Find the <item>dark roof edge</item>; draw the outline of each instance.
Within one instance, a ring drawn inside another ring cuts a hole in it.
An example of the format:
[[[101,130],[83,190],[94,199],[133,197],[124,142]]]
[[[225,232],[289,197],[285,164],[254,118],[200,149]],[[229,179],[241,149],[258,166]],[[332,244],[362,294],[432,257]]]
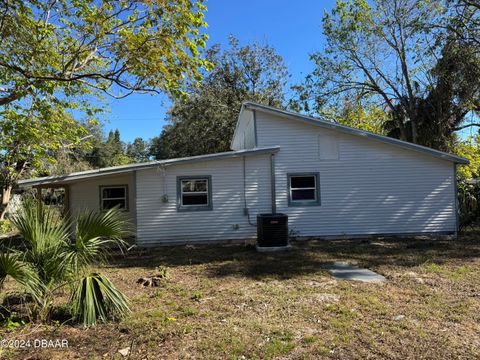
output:
[[[279,109],[272,107],[251,102],[243,103],[241,111],[245,109],[259,110],[262,111],[272,113],[286,117],[293,118],[318,126],[335,130],[352,135],[364,137],[400,147],[430,155],[441,159],[450,161],[461,164],[469,164],[469,160],[462,157],[444,152],[420,145],[385,136],[362,130],[349,127],[325,120],[297,113]]]
[[[51,184],[61,184],[78,180],[110,175],[126,173],[132,171],[145,169],[158,166],[167,166],[180,164],[223,159],[262,154],[270,154],[278,152],[280,149],[279,145],[278,146],[270,147],[257,148],[226,152],[194,156],[190,157],[161,160],[145,163],[141,163],[91,170],[64,175],[52,176],[22,180],[17,183],[21,187],[26,187]]]

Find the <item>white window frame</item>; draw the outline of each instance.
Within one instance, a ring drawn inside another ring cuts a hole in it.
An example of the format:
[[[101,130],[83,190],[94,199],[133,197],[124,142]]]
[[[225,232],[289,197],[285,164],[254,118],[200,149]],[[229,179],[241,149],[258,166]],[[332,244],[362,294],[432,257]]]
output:
[[[212,198],[211,177],[209,174],[204,176],[181,176],[177,177],[177,211],[186,211],[209,210],[213,210],[212,202]],[[186,192],[183,191],[183,181],[206,181],[206,191],[202,191]],[[198,205],[200,204],[185,205],[183,202],[184,196],[189,194],[202,195],[206,195],[207,199],[207,204]]]

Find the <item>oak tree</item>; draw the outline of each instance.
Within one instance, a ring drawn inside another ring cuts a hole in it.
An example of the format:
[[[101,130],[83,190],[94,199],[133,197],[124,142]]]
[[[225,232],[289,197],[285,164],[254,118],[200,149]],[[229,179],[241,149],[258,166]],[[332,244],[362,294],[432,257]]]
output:
[[[3,217],[12,187],[27,166],[34,166],[39,160],[50,161],[48,154],[63,142],[68,142],[79,135],[75,130],[64,132],[57,129],[72,129],[70,113],[86,118],[93,118],[102,107],[98,100],[105,96],[121,98],[133,93],[151,93],[166,92],[175,97],[186,97],[185,80],[190,79],[194,82],[200,80],[204,70],[210,68],[210,64],[202,55],[200,49],[205,46],[207,35],[201,31],[206,25],[204,18],[205,7],[202,0],[142,0],[138,1],[56,0],[43,1],[33,0],[1,0],[0,8],[0,126],[8,130],[2,134],[0,157],[2,180],[2,204],[0,210]],[[54,119],[55,130],[39,124],[48,124]],[[17,150],[20,142],[25,149],[21,151]],[[36,142],[41,135],[42,141]]]
[[[187,156],[226,151],[230,150],[230,143],[241,105],[245,101],[249,100],[272,106],[283,107],[285,102],[284,91],[288,75],[286,67],[281,56],[271,46],[257,43],[241,46],[238,40],[232,36],[229,40],[229,48],[224,50],[219,45],[215,45],[208,50],[206,56],[209,61],[214,64],[214,69],[204,77],[199,86],[191,85],[191,94],[186,101],[175,101],[168,114],[168,124],[159,137],[152,139],[151,153],[156,159]]]

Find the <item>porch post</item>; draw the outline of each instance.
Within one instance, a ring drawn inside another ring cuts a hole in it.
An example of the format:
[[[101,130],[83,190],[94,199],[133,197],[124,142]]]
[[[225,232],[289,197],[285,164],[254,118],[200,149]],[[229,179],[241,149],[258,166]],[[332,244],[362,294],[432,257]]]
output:
[[[64,190],[64,199],[63,210],[63,214],[67,219],[70,215],[70,192],[69,185],[66,184],[63,186]]]

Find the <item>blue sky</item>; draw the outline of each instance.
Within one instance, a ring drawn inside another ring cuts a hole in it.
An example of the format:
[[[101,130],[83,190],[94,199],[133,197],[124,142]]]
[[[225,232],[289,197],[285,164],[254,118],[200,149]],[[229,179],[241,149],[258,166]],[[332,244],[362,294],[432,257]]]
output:
[[[322,41],[321,20],[325,9],[330,10],[334,4],[335,0],[256,0],[231,1],[225,0],[206,0],[208,10],[206,14],[206,20],[209,26],[206,31],[210,37],[208,46],[218,43],[223,45],[227,44],[229,34],[235,35],[243,45],[250,42],[267,43],[276,48],[277,52],[282,56],[292,76],[291,82],[300,81],[312,68],[312,64],[309,59],[309,54],[322,47]],[[147,95],[133,95],[124,99],[110,101],[110,112],[106,117],[105,130],[119,128],[122,140],[128,142],[137,137],[148,139],[159,134],[164,124],[165,113],[169,105],[166,96],[153,96]]]

